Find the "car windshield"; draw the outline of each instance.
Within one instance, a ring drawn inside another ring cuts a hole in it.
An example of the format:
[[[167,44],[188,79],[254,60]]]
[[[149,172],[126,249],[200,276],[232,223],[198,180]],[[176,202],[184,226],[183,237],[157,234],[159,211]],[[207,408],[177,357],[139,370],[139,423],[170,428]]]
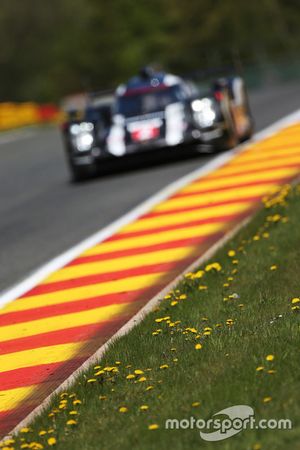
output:
[[[118,98],[116,107],[117,113],[127,117],[137,116],[160,111],[163,111],[167,105],[184,100],[186,96],[182,88],[178,85],[173,85],[175,86],[167,87],[162,89],[152,90],[148,92],[121,96]]]

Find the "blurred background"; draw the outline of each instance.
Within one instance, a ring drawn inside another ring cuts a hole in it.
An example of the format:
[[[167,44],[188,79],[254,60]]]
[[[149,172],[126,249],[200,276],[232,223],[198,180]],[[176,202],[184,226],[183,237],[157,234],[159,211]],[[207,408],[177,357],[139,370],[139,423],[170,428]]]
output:
[[[33,0],[5,0],[1,2],[0,19],[0,71],[1,75],[0,92],[0,101],[27,101],[48,102],[59,101],[61,97],[75,92],[111,88],[137,71],[141,66],[150,62],[157,62],[171,71],[183,74],[199,69],[233,64],[244,70],[244,75],[250,87],[259,87],[265,84],[289,81],[298,78],[300,73],[300,13],[299,0],[252,0],[248,2],[236,0],[189,0],[187,4],[181,0],[153,0],[149,1],[123,0],[52,0],[48,2]]]

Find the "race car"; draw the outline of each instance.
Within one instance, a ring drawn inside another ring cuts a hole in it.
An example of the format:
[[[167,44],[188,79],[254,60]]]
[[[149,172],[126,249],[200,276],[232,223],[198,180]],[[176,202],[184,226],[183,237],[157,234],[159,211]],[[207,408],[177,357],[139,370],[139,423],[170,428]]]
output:
[[[204,89],[193,82],[171,74],[156,71],[147,67],[137,76],[117,88],[114,97],[99,98],[90,103],[81,115],[71,113],[68,121],[64,124],[63,132],[68,161],[73,180],[78,181],[94,173],[104,160],[123,157],[157,149],[168,148],[185,147],[189,144],[206,144],[216,150],[230,148],[250,137],[253,131],[253,123],[250,111],[244,82],[242,78],[237,76],[220,78]]]
[[[107,144],[110,153],[117,156],[151,150],[160,147],[171,147],[191,143],[208,144],[217,149],[224,149],[229,148],[250,137],[253,131],[253,123],[249,107],[245,85],[241,77],[218,78],[207,91],[201,91],[195,83],[171,74],[159,73],[146,69],[138,76],[131,79],[127,84],[119,86],[116,92],[116,103],[113,124],[108,137]]]

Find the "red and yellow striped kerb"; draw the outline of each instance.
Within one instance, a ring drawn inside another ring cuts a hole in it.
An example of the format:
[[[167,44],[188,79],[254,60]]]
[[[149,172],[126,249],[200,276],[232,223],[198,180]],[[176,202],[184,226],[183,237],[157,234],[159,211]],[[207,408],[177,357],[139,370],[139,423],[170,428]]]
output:
[[[0,311],[0,430],[2,435],[8,432],[30,412],[140,309],[149,300],[201,255],[204,251],[257,207],[262,197],[271,192],[276,186],[288,182],[300,173],[300,123],[284,129],[261,141],[253,143],[220,168],[190,183],[157,205],[150,211],[124,227],[113,236],[87,250],[65,266],[53,273],[34,288],[10,303]]]

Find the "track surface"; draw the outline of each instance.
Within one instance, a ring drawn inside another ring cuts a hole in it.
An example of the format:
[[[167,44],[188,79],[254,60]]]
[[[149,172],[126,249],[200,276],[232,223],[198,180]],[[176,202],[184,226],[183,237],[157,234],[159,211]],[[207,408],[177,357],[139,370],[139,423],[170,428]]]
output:
[[[132,170],[120,173],[113,173],[101,178],[76,186],[69,184],[59,132],[55,129],[31,130],[25,134],[9,136],[0,137],[0,291],[9,287],[27,275],[37,267],[117,218],[166,185],[187,173],[208,162],[214,156],[210,155],[201,155],[196,158],[182,160],[147,162]],[[300,85],[293,84],[253,93],[250,99],[256,123],[256,129],[259,130],[299,107]]]

